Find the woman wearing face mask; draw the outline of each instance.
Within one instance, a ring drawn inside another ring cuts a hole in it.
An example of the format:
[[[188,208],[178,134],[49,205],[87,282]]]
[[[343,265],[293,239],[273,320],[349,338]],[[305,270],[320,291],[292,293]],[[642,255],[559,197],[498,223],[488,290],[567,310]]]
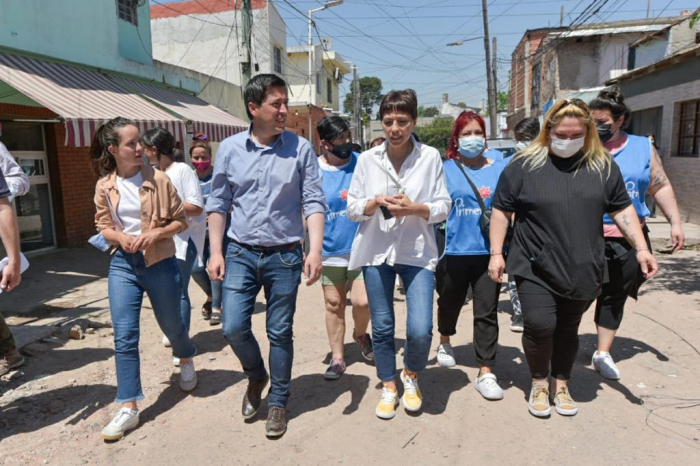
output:
[[[175,257],[174,235],[188,228],[181,200],[167,176],[144,163],[138,128],[129,119],[115,118],[100,126],[95,133],[90,150],[91,161],[100,178],[96,184],[94,201],[97,211],[95,218],[97,229],[115,249],[109,268],[108,291],[110,310],[114,333],[117,392],[116,403],[122,404],[120,411],[102,431],[102,438],[111,441],[121,439],[126,432],[139,426],[138,402],[144,399],[140,376],[139,326],[144,291],[147,293],[158,324],[171,343],[174,356],[181,358],[180,386],[183,391],[193,391],[197,384],[193,358],[196,352],[180,317],[178,309],[182,280]]]
[[[346,120],[337,116],[325,117],[317,126],[321,144],[321,155],[318,159],[323,175],[323,188],[325,193],[327,206],[323,248],[323,268],[321,280],[326,306],[326,325],[332,356],[330,364],[324,375],[325,380],[337,380],[346,370],[344,352],[346,297],[349,289],[351,293],[354,326],[353,339],[359,346],[363,358],[369,361],[374,359],[371,337],[367,332],[370,318],[366,291],[361,270],[349,270],[348,265],[353,240],[359,224],[349,219],[347,215],[347,207],[348,191],[358,159],[358,154],[354,153],[350,129]]]
[[[648,138],[627,134],[624,130],[629,120],[630,111],[624,103],[624,98],[617,87],[600,92],[590,105],[600,138],[619,167],[640,223],[644,225],[649,212],[645,203],[645,193],[651,194],[671,225],[670,234],[674,253],[682,248],[685,240],[678,208],[673,189],[664,171],[659,155]],[[592,359],[592,365],[603,377],[615,380],[620,378],[620,372],[609,352],[622,319],[624,307],[628,296],[635,298],[644,278],[634,256],[633,245],[629,243],[611,218],[607,215],[603,218],[605,237],[605,255],[610,279],[605,283],[596,303],[595,318],[598,336],[598,345]],[[650,245],[645,227],[644,232],[646,243]]]
[[[204,320],[209,320],[211,326],[221,324],[222,294],[222,281],[211,281],[206,269],[210,254],[209,238],[207,227],[201,260],[195,260],[192,270],[191,275],[194,280],[207,295],[207,299],[202,308],[201,312]],[[207,136],[203,134],[197,134],[189,149],[192,164],[198,179],[204,203],[210,194],[213,169],[211,147],[207,140]],[[227,222],[231,221],[229,216]]]
[[[174,161],[173,154],[175,143],[174,137],[167,130],[160,128],[155,128],[145,132],[142,136],[143,150],[150,163],[154,164],[169,177],[181,198],[189,226],[188,230],[177,234],[174,238],[178,262],[183,280],[180,303],[180,313],[185,327],[189,333],[191,317],[191,304],[188,291],[189,283],[194,262],[203,250],[206,227],[206,216],[203,211],[203,201],[198,180],[192,169],[186,164]],[[164,346],[169,347],[170,343],[166,335],[162,340]],[[179,365],[179,358],[173,358],[173,365]]]
[[[404,389],[402,401],[406,410],[413,412],[421,410],[423,396],[418,385],[418,373],[426,367],[431,346],[434,286],[434,272],[438,259],[437,247],[433,225],[446,219],[450,209],[451,201],[445,182],[440,153],[435,149],[415,141],[412,134],[417,118],[417,100],[415,92],[410,90],[388,92],[379,106],[379,114],[387,140],[384,144],[364,152],[358,161],[348,193],[348,218],[361,223],[353,243],[349,266],[351,270],[362,267],[370,307],[374,355],[378,376],[383,385],[382,396],[375,412],[379,418],[390,419],[394,417],[398,401],[396,378],[395,320],[393,296],[396,274],[402,277],[406,292],[407,316],[407,332],[404,353],[404,368],[400,376]]]
[[[607,212],[634,248],[636,259],[647,278],[656,274],[658,266],[645,241],[635,210],[630,201],[619,169],[601,143],[588,106],[581,99],[559,100],[547,114],[543,130],[528,148],[518,153],[502,174],[497,187],[490,230],[491,248],[490,275],[493,280],[500,282],[505,268],[503,245],[510,220],[515,216],[514,235],[509,247],[508,272],[515,276],[525,324],[522,342],[532,378],[532,386],[528,404],[528,411],[536,417],[549,417],[551,410],[548,376],[552,376],[552,392],[555,409],[560,415],[576,415],[578,408],[568,389],[568,382],[578,349],[578,330],[582,315],[601,292],[604,268],[604,238],[600,219]]]
[[[485,124],[481,116],[471,111],[464,111],[457,118],[447,150],[447,159],[444,163],[445,176],[453,207],[447,220],[445,252],[437,265],[436,274],[436,287],[438,295],[438,330],[440,334],[440,343],[437,350],[437,360],[440,366],[451,367],[456,364],[454,353],[450,342],[451,336],[455,335],[458,317],[470,287],[473,291],[474,337],[474,347],[480,370],[473,387],[486,399],[498,400],[503,398],[503,392],[492,369],[495,364],[499,331],[497,313],[499,286],[488,277],[489,243],[480,224],[481,204],[477,199],[478,194],[486,209],[490,209],[493,196],[499,177],[507,163],[495,160],[485,156],[480,144],[474,145],[475,134],[484,134]]]

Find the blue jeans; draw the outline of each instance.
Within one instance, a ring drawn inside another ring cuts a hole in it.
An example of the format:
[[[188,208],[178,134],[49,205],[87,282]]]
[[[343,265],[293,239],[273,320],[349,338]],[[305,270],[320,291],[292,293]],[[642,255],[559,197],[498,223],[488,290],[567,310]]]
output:
[[[259,346],[252,332],[252,317],[255,307],[255,299],[261,288],[264,289],[267,305],[266,325],[268,339],[270,343],[269,361],[271,384],[267,405],[285,407],[289,396],[293,355],[293,319],[296,308],[296,300],[302,272],[302,250],[300,246],[293,250],[285,251],[254,251],[246,249],[232,241],[227,248],[225,276],[223,284],[223,300],[222,329],[225,337],[240,361],[246,375],[252,381],[262,381],[267,375]]]
[[[108,279],[108,293],[114,336],[118,388],[116,402],[138,401],[144,399],[140,378],[139,338],[140,332],[139,324],[144,291],[148,294],[158,324],[171,343],[174,357],[189,358],[196,354],[196,350],[189,338],[178,311],[178,307],[182,280],[175,257],[172,257],[146,267],[142,252],[131,254],[118,249],[111,262]]]
[[[206,269],[210,256],[210,249],[209,236],[207,235],[205,242],[202,258],[202,263],[200,266],[199,261],[195,261],[191,274],[192,277],[208,297],[212,298],[212,309],[222,309],[222,282],[211,280]],[[229,239],[227,235],[224,235],[222,248],[225,252],[228,245]]]
[[[191,320],[191,303],[188,290],[192,269],[197,257],[197,251],[193,241],[189,238],[188,243],[188,247],[185,260],[176,259],[182,278],[182,286],[179,307],[181,318],[188,332],[189,332]]]
[[[407,312],[407,331],[404,352],[404,367],[413,372],[420,372],[426,367],[432,341],[433,299],[435,287],[434,272],[421,267],[398,264],[390,266],[385,263],[378,266],[363,266],[363,271],[371,315],[373,347],[378,378],[384,382],[394,381],[396,377],[395,326],[395,317],[393,299],[396,276],[398,274],[403,281],[406,292]]]

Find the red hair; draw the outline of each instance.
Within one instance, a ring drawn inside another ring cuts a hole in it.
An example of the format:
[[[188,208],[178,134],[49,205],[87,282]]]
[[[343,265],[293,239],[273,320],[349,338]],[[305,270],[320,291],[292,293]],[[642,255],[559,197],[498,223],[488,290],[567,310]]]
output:
[[[473,121],[476,121],[479,125],[485,137],[486,137],[486,131],[484,119],[478,114],[471,110],[467,111],[465,109],[457,118],[455,122],[453,131],[449,140],[446,156],[449,159],[453,159],[459,157],[458,146],[458,142],[459,136],[464,127]]]

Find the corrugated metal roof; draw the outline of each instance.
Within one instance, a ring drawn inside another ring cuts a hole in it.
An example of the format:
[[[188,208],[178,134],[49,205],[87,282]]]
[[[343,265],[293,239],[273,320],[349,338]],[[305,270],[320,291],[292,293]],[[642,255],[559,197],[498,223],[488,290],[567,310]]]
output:
[[[579,29],[565,32],[560,35],[555,35],[560,38],[581,37],[614,34],[635,33],[654,32],[662,30],[666,28],[667,24],[658,24],[654,25],[644,25],[621,27]]]

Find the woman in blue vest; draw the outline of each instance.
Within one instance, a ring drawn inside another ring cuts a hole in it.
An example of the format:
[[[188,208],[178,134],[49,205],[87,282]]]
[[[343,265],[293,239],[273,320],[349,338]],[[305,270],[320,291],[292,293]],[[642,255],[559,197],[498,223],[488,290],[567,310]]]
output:
[[[645,201],[645,194],[651,194],[671,225],[671,238],[674,253],[682,248],[685,240],[678,208],[672,186],[665,173],[660,157],[647,137],[629,135],[624,130],[629,122],[630,112],[619,89],[615,87],[600,92],[590,105],[600,138],[620,169],[631,201],[643,226],[649,214]],[[630,296],[637,300],[637,291],[644,281],[632,247],[624,238],[609,216],[604,216],[605,249],[609,280],[603,285],[602,292],[596,303],[595,319],[598,336],[598,345],[592,359],[592,366],[606,378],[616,380],[620,378],[620,372],[610,354],[610,350],[621,322],[626,299]],[[645,227],[644,234],[649,230]]]
[[[480,371],[474,383],[475,387],[484,398],[491,400],[503,399],[503,392],[492,369],[495,364],[499,330],[497,315],[498,298],[500,285],[491,280],[488,275],[489,253],[489,240],[480,225],[482,210],[481,205],[489,209],[498,180],[506,165],[503,161],[497,161],[493,150],[487,150],[485,146],[485,123],[481,116],[471,111],[464,111],[457,118],[449,144],[444,169],[448,189],[453,204],[447,221],[445,253],[438,263],[436,271],[436,286],[438,294],[438,326],[440,341],[437,352],[439,366],[450,367],[456,364],[451,338],[456,332],[456,324],[470,285],[473,291],[474,327],[474,346]]]
[[[348,270],[348,263],[353,241],[359,224],[350,220],[347,216],[347,194],[357,162],[357,153],[353,152],[351,133],[348,123],[342,117],[333,116],[325,118],[318,123],[317,128],[321,142],[321,153],[318,159],[323,176],[323,189],[325,193],[327,206],[323,248],[323,270],[321,279],[326,307],[326,325],[332,355],[330,364],[324,375],[325,380],[336,380],[346,371],[346,365],[344,352],[346,297],[349,289],[351,293],[354,325],[353,338],[359,346],[363,357],[371,362],[374,358],[371,339],[367,331],[370,319],[368,301],[361,270]]]

